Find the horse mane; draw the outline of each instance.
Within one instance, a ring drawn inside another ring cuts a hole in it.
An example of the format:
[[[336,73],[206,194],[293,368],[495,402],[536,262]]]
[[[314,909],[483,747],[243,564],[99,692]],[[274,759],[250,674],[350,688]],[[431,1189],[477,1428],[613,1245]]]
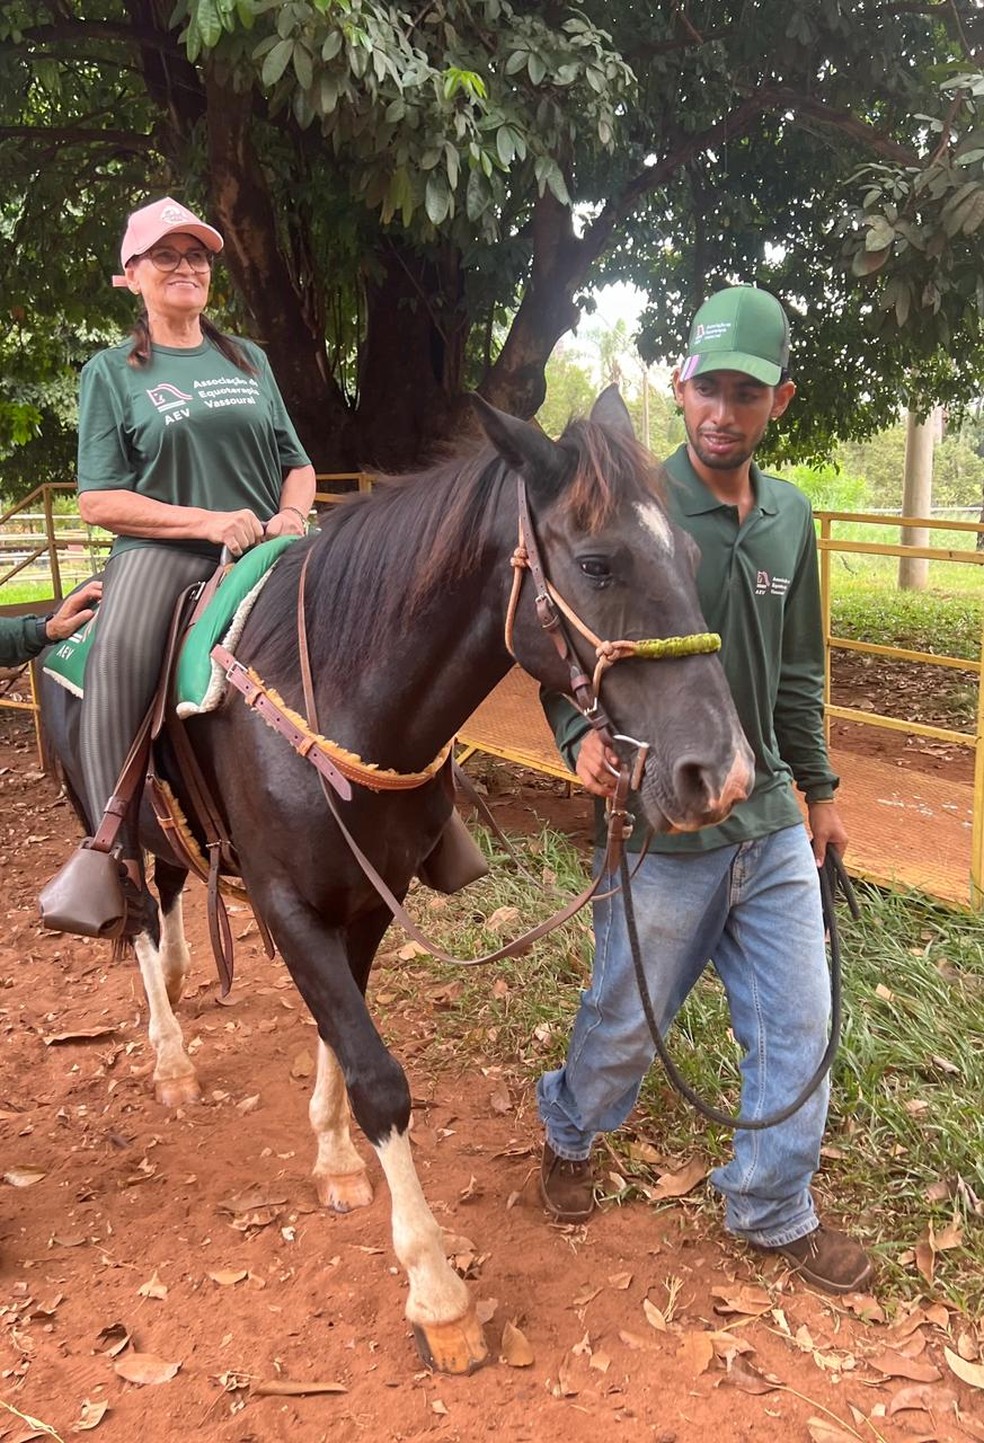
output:
[[[347,499],[322,516],[319,532],[305,543],[287,549],[269,580],[251,630],[251,663],[274,685],[298,673],[296,607],[300,568],[309,552],[304,601],[312,668],[323,681],[343,685],[357,659],[373,654],[389,639],[402,634],[442,589],[477,571],[491,542],[501,547],[502,515],[514,474],[488,443],[473,452],[451,454],[426,471],[376,478],[372,491]],[[659,467],[637,441],[586,420],[572,420],[558,442],[561,463],[552,484],[580,530],[592,535],[604,526],[627,495],[641,499],[660,495]]]

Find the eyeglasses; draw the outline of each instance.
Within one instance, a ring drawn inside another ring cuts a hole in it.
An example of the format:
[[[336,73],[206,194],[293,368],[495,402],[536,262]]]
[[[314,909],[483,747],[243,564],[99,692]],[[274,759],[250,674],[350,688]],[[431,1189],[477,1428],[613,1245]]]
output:
[[[161,247],[144,253],[143,258],[149,259],[158,271],[165,273],[176,271],[184,260],[193,272],[201,274],[212,270],[213,254],[205,248],[197,247],[182,251],[168,247]]]

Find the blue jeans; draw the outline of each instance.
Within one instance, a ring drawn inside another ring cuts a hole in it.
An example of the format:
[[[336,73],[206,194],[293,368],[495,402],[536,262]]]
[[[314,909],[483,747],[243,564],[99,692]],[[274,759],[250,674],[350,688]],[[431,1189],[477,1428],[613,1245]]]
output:
[[[830,996],[817,868],[805,827],[796,825],[755,841],[695,855],[647,854],[631,884],[636,922],[654,1014],[664,1035],[710,959],[726,990],[734,1033],[743,1050],[741,1112],[748,1117],[762,1117],[787,1105],[810,1079],[824,1051],[828,1033]],[[560,1156],[577,1161],[588,1157],[596,1132],[616,1129],[627,1119],[656,1052],[639,998],[620,896],[594,904],[595,955],[591,987],[583,993],[564,1068],[542,1075],[536,1092],[550,1147]],[[810,1191],[826,1119],[829,1090],[827,1079],[791,1118],[763,1131],[736,1131],[733,1159],[711,1172],[710,1181],[726,1198],[725,1225],[731,1233],[763,1246],[781,1246],[811,1232],[818,1222]]]

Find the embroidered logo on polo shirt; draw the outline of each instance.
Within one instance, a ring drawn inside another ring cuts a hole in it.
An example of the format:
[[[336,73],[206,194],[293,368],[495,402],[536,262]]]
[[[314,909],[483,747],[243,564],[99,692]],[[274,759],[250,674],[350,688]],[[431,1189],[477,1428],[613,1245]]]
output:
[[[771,578],[765,570],[757,570],[755,592],[757,596],[768,595],[783,596],[787,593],[790,583],[790,578],[773,575]]]

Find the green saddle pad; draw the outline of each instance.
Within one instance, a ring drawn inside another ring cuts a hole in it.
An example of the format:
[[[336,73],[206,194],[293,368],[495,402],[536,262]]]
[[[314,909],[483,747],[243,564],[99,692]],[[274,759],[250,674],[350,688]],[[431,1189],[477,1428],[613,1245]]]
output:
[[[248,551],[231,569],[183,644],[177,667],[175,689],[179,715],[192,715],[217,705],[225,685],[214,695],[216,678],[222,675],[210,660],[211,649],[219,640],[234,647],[260,587],[284,548],[300,538],[294,535],[285,535],[262,543]],[[50,649],[43,664],[44,672],[79,697],[83,697],[85,665],[96,634],[98,611],[96,615],[69,637]]]
[[[178,714],[183,717],[198,714],[216,707],[224,692],[225,678],[209,657],[213,646],[221,641],[233,651],[260,587],[285,548],[301,538],[294,535],[284,535],[259,544],[246,553],[233,567],[186,638],[177,665],[174,690]]]

